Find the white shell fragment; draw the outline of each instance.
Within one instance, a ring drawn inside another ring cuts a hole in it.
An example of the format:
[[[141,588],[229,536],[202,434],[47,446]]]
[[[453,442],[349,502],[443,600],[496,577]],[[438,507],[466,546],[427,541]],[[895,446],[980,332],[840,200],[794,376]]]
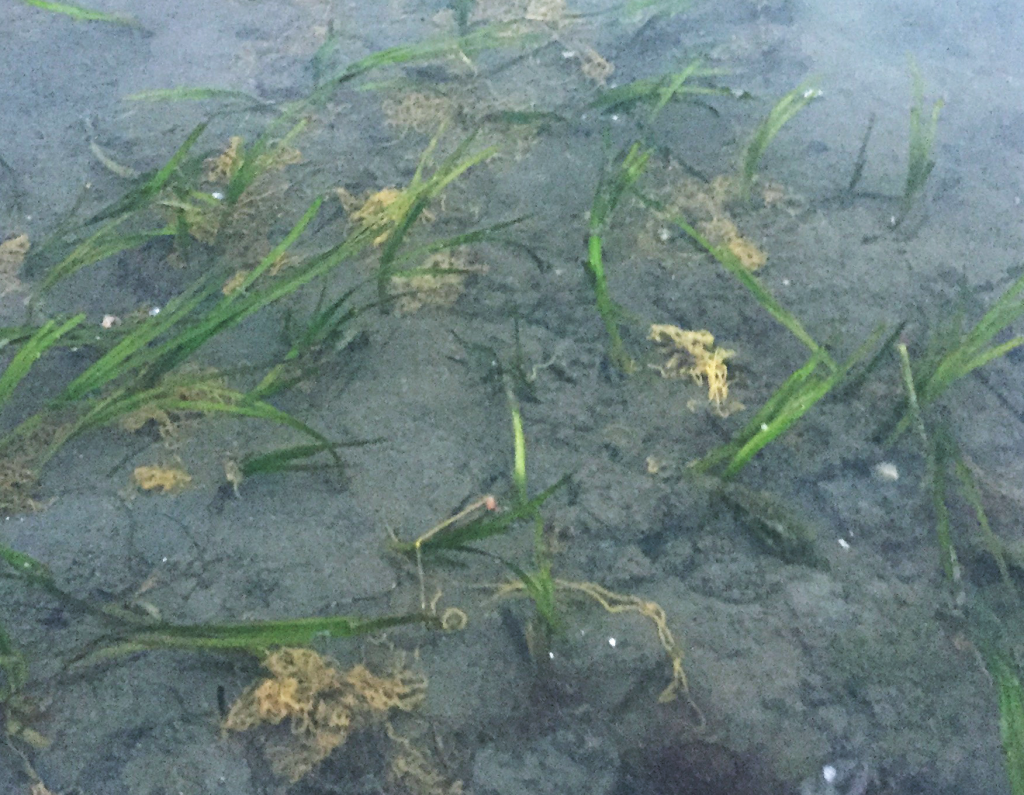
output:
[[[899,479],[899,472],[897,466],[891,462],[879,462],[872,468],[872,472],[875,478],[881,481],[894,482]]]

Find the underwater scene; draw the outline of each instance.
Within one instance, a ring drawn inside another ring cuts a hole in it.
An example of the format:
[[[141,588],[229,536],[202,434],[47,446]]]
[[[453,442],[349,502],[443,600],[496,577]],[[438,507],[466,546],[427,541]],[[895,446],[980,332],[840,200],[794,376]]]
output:
[[[904,0],[178,0],[7,1],[0,54],[0,795],[1024,795],[1024,14],[1013,3]]]

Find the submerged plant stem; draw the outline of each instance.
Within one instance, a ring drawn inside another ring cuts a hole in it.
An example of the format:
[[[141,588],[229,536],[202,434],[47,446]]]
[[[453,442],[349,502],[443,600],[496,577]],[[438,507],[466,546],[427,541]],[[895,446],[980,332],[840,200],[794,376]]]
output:
[[[927,431],[919,404],[907,348],[904,343],[897,343],[897,350],[899,355],[901,374],[913,422],[921,443],[926,462],[928,484],[931,491],[933,508],[936,522],[936,533],[940,550],[941,565],[948,580],[952,583],[959,583],[959,567],[956,554],[951,538],[951,524],[946,500],[945,477],[943,470],[939,463],[936,449]]]
[[[783,127],[787,123],[813,100],[821,96],[821,91],[804,83],[783,96],[775,105],[757,128],[743,155],[740,184],[741,197],[745,200],[749,200],[752,186],[755,179],[758,165],[768,147]]]
[[[938,119],[944,103],[941,99],[935,102],[929,119],[924,119],[924,90],[923,81],[915,64],[912,59],[911,68],[914,90],[914,98],[910,113],[909,150],[907,174],[899,212],[892,223],[893,228],[898,227],[905,219],[923,188],[935,165],[932,155]]]

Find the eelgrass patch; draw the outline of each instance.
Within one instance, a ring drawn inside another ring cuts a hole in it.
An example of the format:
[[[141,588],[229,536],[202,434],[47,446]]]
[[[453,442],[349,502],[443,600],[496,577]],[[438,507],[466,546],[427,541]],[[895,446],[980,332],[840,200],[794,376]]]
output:
[[[39,440],[39,431],[59,419],[61,427],[28,465],[38,471],[66,441],[95,429],[145,416],[167,427],[173,414],[217,414],[262,419],[287,426],[309,437],[315,450],[326,454],[339,467],[338,443],[266,401],[269,396],[299,382],[314,370],[313,362],[339,353],[354,321],[370,306],[385,307],[395,300],[394,286],[414,278],[436,280],[454,275],[433,267],[409,270],[403,244],[406,233],[445,187],[496,151],[493,147],[473,151],[471,135],[427,174],[440,131],[424,153],[410,185],[389,204],[359,220],[342,241],[315,254],[291,254],[318,213],[324,197],[316,198],[292,227],[255,265],[229,276],[214,267],[159,309],[104,333],[95,361],[76,375],[47,406],[15,427],[0,443],[8,451],[25,448],[26,439]],[[161,236],[222,245],[224,219],[244,211],[246,198],[258,179],[294,161],[292,143],[305,126],[301,121],[284,129],[283,135],[265,133],[248,146],[235,137],[217,158],[194,158],[189,154],[206,127],[198,125],[165,165],[130,188],[124,197],[89,217],[82,227],[62,226],[53,248],[72,240],[72,250],[50,268],[42,283],[43,292],[92,264]],[[331,302],[322,300],[282,360],[264,363],[265,373],[255,388],[247,392],[212,379],[191,378],[186,369],[209,340],[283,298],[327,275],[376,243],[382,248],[377,280],[379,301],[358,305],[351,290]],[[64,323],[51,321],[9,340],[21,348],[0,381],[0,406],[40,356],[84,321],[81,316]],[[418,247],[427,258],[484,238],[509,224],[505,223]],[[123,231],[157,212],[164,211],[163,225],[143,232]],[[195,186],[217,180],[224,185],[224,198],[215,198]],[[285,463],[280,456],[262,460],[261,468]],[[283,129],[277,120],[270,128]]]

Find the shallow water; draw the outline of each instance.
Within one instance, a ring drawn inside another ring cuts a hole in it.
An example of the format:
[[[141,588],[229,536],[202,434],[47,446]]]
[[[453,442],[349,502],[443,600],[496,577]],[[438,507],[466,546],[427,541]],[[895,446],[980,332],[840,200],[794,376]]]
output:
[[[608,287],[634,374],[615,368],[585,262],[594,191],[634,140],[652,150],[638,188],[739,252],[766,255],[756,278],[841,362],[877,327],[901,324],[915,365],[959,312],[970,325],[1019,274],[1024,186],[1022,20],[996,4],[707,2],[684,11],[490,0],[472,12],[470,30],[499,21],[511,26],[501,46],[378,71],[342,84],[305,118],[282,161],[220,237],[183,246],[161,239],[88,267],[31,304],[31,321],[83,311],[99,337],[102,318],[161,308],[203,275],[249,268],[281,240],[318,195],[327,198],[294,251],[297,260],[340,243],[367,196],[409,184],[440,126],[427,174],[476,130],[467,152],[497,151],[450,184],[411,232],[408,248],[518,219],[517,223],[430,265],[458,276],[390,312],[370,306],[276,404],[331,440],[368,442],[341,449],[345,470],[256,475],[231,488],[231,463],[308,440],[289,428],[225,416],[175,418],[173,430],[109,428],[75,438],[43,469],[38,511],[7,517],[0,541],[47,564],[65,592],[93,604],[124,605],[182,624],[344,614],[368,617],[419,610],[422,591],[415,563],[389,552],[389,537],[412,541],[484,494],[496,494],[500,512],[514,505],[512,432],[500,367],[519,388],[531,495],[574,473],[542,509],[545,545],[552,549],[560,632],[539,638],[522,591],[495,592],[510,575],[501,558],[532,570],[533,523],[477,544],[489,555],[425,561],[425,599],[466,613],[462,631],[404,627],[366,638],[314,641],[343,670],[362,662],[381,676],[401,663],[428,680],[424,704],[371,720],[294,785],[274,772],[275,749],[290,748],[287,724],[221,735],[221,711],[264,675],[252,656],[162,650],[66,667],[112,628],[16,580],[4,580],[1,622],[30,665],[23,701],[7,710],[49,741],[39,749],[16,737],[0,757],[0,790],[27,793],[40,780],[54,793],[444,792],[511,793],[1006,793],[996,692],[976,646],[984,637],[1017,649],[1016,621],[966,499],[950,499],[961,580],[944,581],[923,457],[912,433],[888,448],[874,439],[904,395],[895,357],[887,357],[859,389],[829,396],[742,470],[738,482],[782,505],[816,537],[813,562],[782,555],[749,514],[722,501],[713,483],[687,477],[687,464],[727,441],[807,357],[806,347],[668,218],[626,193],[602,231]],[[132,185],[103,160],[144,174],[163,165],[198,123],[210,121],[193,154],[215,159],[237,135],[248,145],[330,73],[385,48],[456,34],[456,19],[443,2],[177,2],[173,8],[124,0],[95,6],[138,19],[139,27],[80,21],[15,3],[0,48],[0,234],[43,242],[83,195],[80,219],[114,202]],[[928,419],[946,425],[972,464],[993,529],[1010,547],[1018,543],[1023,445],[1020,358],[1011,352],[959,383]],[[245,390],[287,352],[298,324],[321,300],[358,287],[354,305],[371,305],[381,243],[212,340],[194,359]],[[708,330],[729,356],[729,397],[718,407],[683,369],[675,373],[647,334],[651,323]],[[932,173],[907,218],[893,229],[906,174],[912,59],[923,80],[925,114],[942,98]],[[729,89],[669,103],[652,118],[649,106],[604,110],[593,103],[631,81],[678,72],[696,59],[716,73],[693,84]],[[780,131],[761,160],[750,204],[729,193],[746,143],[778,98],[808,79],[823,92]],[[86,346],[47,354],[4,409],[4,427],[36,410],[96,357]],[[0,299],[5,326],[23,324],[47,263],[30,258]],[[144,464],[185,469],[192,482],[171,495],[139,491],[131,473]],[[144,101],[131,95],[185,86],[239,90],[262,100]],[[690,691],[660,704],[678,649]],[[622,596],[604,605],[580,583],[596,583]],[[871,119],[862,176],[848,188]],[[820,778],[826,764],[843,772],[833,785]]]

